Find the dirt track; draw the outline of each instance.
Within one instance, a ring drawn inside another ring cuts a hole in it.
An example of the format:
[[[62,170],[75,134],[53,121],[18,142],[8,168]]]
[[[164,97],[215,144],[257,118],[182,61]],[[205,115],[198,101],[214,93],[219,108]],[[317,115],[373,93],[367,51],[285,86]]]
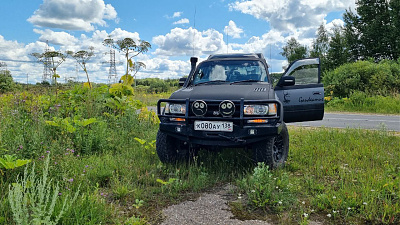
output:
[[[269,222],[257,220],[249,220],[243,221],[233,218],[234,217],[227,204],[231,200],[237,198],[231,192],[233,186],[229,185],[227,185],[214,189],[208,193],[204,193],[195,201],[188,201],[175,205],[169,207],[163,211],[165,219],[162,225],[181,225],[185,224],[190,225],[219,225],[223,224],[236,225],[269,225]]]

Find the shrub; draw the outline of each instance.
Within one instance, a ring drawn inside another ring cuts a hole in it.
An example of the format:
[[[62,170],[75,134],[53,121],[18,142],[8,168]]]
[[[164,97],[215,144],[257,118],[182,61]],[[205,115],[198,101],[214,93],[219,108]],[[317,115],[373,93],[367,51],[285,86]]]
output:
[[[333,97],[348,97],[355,91],[360,91],[372,95],[389,95],[400,92],[400,63],[395,61],[384,60],[379,63],[376,63],[368,61],[357,61],[359,62],[345,64],[335,69],[324,74],[323,80],[327,93],[333,93]]]
[[[7,70],[3,70],[5,71],[0,71],[0,93],[4,93],[10,91],[12,91],[14,89],[15,85],[13,81],[13,79],[10,72]]]
[[[272,173],[269,169],[264,163],[259,163],[257,167],[254,168],[253,174],[249,177],[244,178],[240,183],[240,187],[245,190],[247,194],[252,205],[256,207],[263,208],[267,206],[279,211],[280,210],[286,209],[291,207],[295,201],[294,194],[291,189],[291,186],[289,182],[289,178],[287,173],[278,174],[277,176]]]

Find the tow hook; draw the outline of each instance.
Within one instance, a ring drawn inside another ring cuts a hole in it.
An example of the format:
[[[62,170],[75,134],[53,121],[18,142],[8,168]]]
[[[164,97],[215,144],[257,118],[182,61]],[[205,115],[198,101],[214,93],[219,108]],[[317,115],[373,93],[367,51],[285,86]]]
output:
[[[246,140],[241,139],[236,137],[230,137],[220,134],[217,136],[224,138],[229,139],[227,140],[234,141],[236,143],[246,143]]]

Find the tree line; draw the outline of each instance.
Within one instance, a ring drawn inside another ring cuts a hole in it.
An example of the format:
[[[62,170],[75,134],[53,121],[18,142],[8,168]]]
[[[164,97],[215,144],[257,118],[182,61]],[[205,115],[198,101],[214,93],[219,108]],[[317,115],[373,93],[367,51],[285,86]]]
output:
[[[295,38],[291,38],[283,48],[281,55],[287,58],[289,63],[301,58],[312,57],[319,57],[323,66],[323,71],[327,71],[332,70],[346,63],[372,59],[376,62],[384,60],[398,60],[400,55],[400,0],[358,0],[356,3],[356,13],[350,9],[346,10],[343,16],[345,26],[335,25],[329,32],[323,24],[318,29],[316,38],[312,41],[312,46],[309,47],[301,45]]]

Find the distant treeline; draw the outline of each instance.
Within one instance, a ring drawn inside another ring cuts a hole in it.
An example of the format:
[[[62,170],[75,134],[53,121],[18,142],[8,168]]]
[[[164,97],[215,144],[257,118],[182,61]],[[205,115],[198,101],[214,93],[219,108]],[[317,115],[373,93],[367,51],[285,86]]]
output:
[[[179,87],[179,79],[170,79],[150,78],[146,78],[144,79],[136,79],[136,89],[137,91],[141,91],[149,93],[156,93],[169,92],[177,90]]]
[[[299,59],[310,57],[320,57],[323,71],[333,70],[342,65],[348,63],[372,59],[376,62],[383,60],[399,60],[400,52],[400,0],[394,0],[390,1],[384,0],[358,0],[356,3],[356,13],[349,9],[343,14],[344,26],[337,24],[328,31],[323,24],[319,27],[316,37],[313,41],[311,46],[303,46],[294,38],[290,39],[283,48],[281,54],[288,59],[289,63]]]

